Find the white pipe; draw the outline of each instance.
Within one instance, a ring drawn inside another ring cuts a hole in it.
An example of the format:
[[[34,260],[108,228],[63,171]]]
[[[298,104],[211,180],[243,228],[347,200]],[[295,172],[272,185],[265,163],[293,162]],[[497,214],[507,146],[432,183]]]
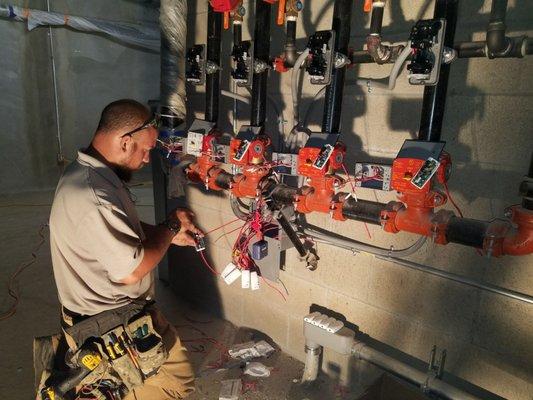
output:
[[[322,347],[320,345],[310,342],[306,342],[305,353],[306,351],[306,356],[303,374],[302,377],[302,383],[308,382],[312,382],[316,380],[318,375],[320,363],[320,355]]]
[[[411,53],[412,49],[411,48],[411,43],[412,42],[408,41],[405,47],[396,60],[389,76],[389,80],[388,89],[392,91],[395,87],[397,78],[404,63],[407,59]]]
[[[299,105],[298,94],[298,81],[300,69],[302,65],[308,56],[309,54],[309,50],[307,47],[299,56],[295,62],[292,70],[291,81],[291,91],[293,107],[293,112],[294,126],[298,125],[299,119],[299,109],[298,103]]]

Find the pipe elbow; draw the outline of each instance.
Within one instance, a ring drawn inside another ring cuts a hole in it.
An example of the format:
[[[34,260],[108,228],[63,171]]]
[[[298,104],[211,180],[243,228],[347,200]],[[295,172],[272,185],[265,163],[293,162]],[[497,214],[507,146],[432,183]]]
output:
[[[510,230],[510,234],[506,235],[503,241],[502,246],[503,254],[518,256],[532,254],[533,252],[533,211],[517,206],[516,206],[511,209],[512,216],[512,220],[518,228]]]
[[[489,25],[486,36],[487,50],[487,54],[489,58],[502,57],[504,56],[511,50],[512,46],[511,40],[505,35],[506,29],[506,25],[502,22],[494,22]]]
[[[367,36],[366,41],[368,54],[372,57],[375,62],[379,64],[384,64],[390,61],[392,53],[390,46],[383,45],[381,35],[371,34]]]
[[[295,45],[291,43],[287,43],[285,46],[284,51],[284,63],[285,67],[291,68],[295,65],[297,57],[296,49]]]

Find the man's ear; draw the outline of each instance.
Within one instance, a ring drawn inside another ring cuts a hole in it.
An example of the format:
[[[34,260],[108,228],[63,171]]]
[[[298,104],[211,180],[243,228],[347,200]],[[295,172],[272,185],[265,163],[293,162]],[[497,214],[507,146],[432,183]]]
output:
[[[130,146],[132,141],[132,137],[130,135],[126,135],[120,138],[120,142],[121,150],[125,152],[127,151],[129,146]]]

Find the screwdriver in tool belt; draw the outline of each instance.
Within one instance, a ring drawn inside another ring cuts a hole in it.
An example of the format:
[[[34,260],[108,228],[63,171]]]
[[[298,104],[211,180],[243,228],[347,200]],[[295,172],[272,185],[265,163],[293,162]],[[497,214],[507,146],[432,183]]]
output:
[[[119,342],[116,334],[112,332],[109,335],[110,340],[114,350],[118,357],[119,357],[125,354],[124,350],[121,348],[121,344]]]
[[[134,355],[130,346],[125,339],[123,334],[122,333],[119,337],[119,339],[123,345],[123,346],[126,350],[135,366],[140,370],[141,370],[139,365]]]

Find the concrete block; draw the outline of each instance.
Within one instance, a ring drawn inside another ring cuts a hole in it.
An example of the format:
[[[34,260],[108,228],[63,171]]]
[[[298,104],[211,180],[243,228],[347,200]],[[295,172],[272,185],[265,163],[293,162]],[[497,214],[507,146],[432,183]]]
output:
[[[498,355],[486,349],[482,349],[476,346],[471,346],[464,350],[458,363],[457,374],[468,381],[500,396],[507,399],[520,400],[530,400],[533,392],[533,374],[529,365],[525,365],[511,358]]]
[[[256,298],[244,297],[243,320],[243,326],[254,328],[270,336],[280,347],[287,348],[289,317],[287,311],[272,304],[268,301],[263,301],[262,290],[255,292]]]
[[[287,296],[282,284],[278,283],[268,282],[284,294],[287,300],[285,302],[280,294],[263,280],[260,281],[260,301],[267,303],[285,310],[291,315],[296,316],[302,316],[307,315],[312,304],[324,304],[326,297],[326,287],[282,271],[280,277],[280,279],[288,290]],[[258,301],[257,293],[255,291],[243,290],[245,298],[251,301]]]
[[[428,325],[448,333],[452,333],[458,337],[467,337],[471,329],[472,319],[474,318],[478,301],[478,295],[477,291],[454,282],[448,281],[419,272],[397,267],[386,261],[376,259],[373,265],[369,297],[374,305],[401,315],[408,316],[411,320]]]
[[[417,325],[406,318],[366,303],[361,302],[348,296],[338,293],[330,292],[328,295],[327,308],[344,316],[348,322],[357,326],[360,331],[370,336],[391,346],[396,347],[403,351],[407,350],[410,343],[412,333],[416,331]]]
[[[524,365],[530,365],[533,353],[533,338],[531,334],[533,330],[533,309],[530,304],[523,303],[484,292],[481,296],[479,308],[473,331],[473,343],[478,346],[488,350],[499,354],[505,358],[513,358],[520,361]]]

